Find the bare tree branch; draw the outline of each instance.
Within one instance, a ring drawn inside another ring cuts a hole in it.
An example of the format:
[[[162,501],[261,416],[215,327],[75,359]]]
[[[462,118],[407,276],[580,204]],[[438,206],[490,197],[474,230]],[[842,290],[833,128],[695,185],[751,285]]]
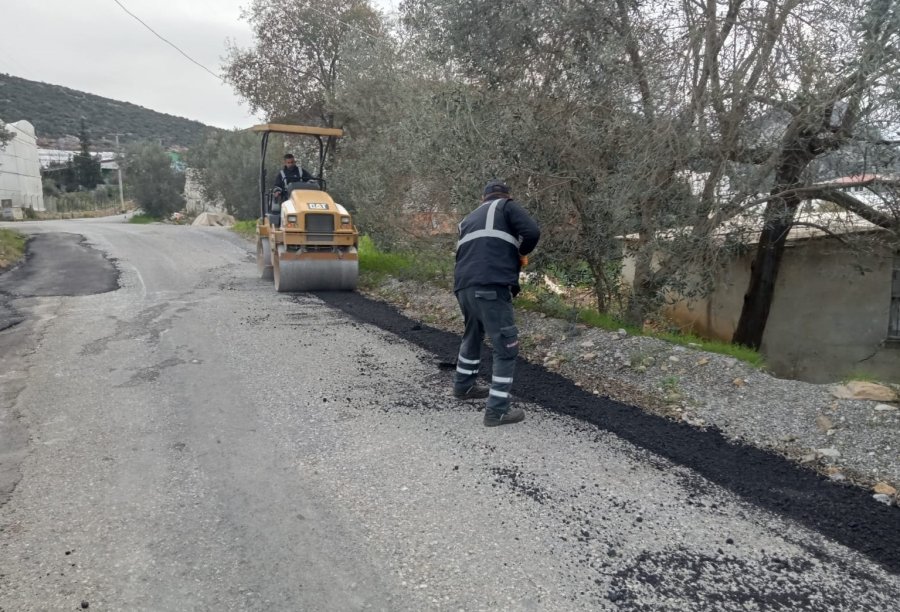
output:
[[[848,244],[847,240],[840,235],[835,233],[828,228],[822,225],[810,222],[802,221],[794,221],[791,227],[807,227],[821,231],[825,234],[837,240],[843,244]]]
[[[769,106],[773,108],[783,110],[793,115],[798,115],[801,111],[800,107],[796,103],[789,101],[776,99],[770,96],[760,95],[752,95],[752,100]]]
[[[824,189],[818,192],[813,191],[808,194],[812,197],[832,202],[845,209],[882,228],[893,230],[900,228],[897,218],[883,213],[854,197],[842,191],[833,189]]]

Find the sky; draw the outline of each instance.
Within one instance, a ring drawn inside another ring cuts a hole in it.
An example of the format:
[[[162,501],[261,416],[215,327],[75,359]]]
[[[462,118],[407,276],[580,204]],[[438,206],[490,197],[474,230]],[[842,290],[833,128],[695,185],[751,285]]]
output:
[[[157,111],[184,117],[222,128],[244,128],[259,122],[229,86],[192,63],[122,10],[114,0],[0,0],[4,35],[0,39],[0,73],[67,87],[139,105]],[[220,73],[228,39],[242,47],[250,46],[253,41],[249,25],[240,19],[241,7],[249,5],[250,0],[118,0],[129,10],[195,60],[215,73]],[[375,0],[375,4],[386,11],[397,6],[398,0]]]

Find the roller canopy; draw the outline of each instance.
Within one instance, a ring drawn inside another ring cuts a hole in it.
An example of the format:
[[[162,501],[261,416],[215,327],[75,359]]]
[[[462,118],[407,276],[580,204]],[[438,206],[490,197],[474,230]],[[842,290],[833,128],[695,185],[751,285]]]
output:
[[[307,126],[284,124],[268,123],[254,126],[249,129],[254,132],[277,133],[329,137],[343,137],[343,130],[339,128],[327,128],[312,126]]]

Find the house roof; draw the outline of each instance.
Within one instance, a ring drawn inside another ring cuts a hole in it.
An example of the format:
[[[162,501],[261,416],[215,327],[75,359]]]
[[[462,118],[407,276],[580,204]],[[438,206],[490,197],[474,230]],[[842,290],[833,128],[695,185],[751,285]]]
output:
[[[816,238],[889,231],[847,211],[831,212],[808,211],[799,213],[795,219],[795,224],[788,233],[787,240],[791,242]],[[749,244],[757,244],[761,233],[761,214],[745,214],[723,223],[714,234],[714,238],[721,243],[732,237],[740,237],[742,242]],[[662,240],[671,240],[690,233],[694,227],[687,226],[658,232],[657,237]],[[639,234],[629,234],[623,238],[625,242],[636,242],[639,238]]]
[[[863,173],[865,174],[851,175],[837,178],[827,181],[825,181],[821,184],[832,184],[836,185],[851,184],[868,183],[877,180],[879,176],[873,173]]]

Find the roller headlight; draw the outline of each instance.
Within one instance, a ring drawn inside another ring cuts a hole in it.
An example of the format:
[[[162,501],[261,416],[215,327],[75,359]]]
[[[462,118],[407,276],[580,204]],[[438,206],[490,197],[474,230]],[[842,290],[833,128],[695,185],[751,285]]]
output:
[[[290,223],[296,223],[297,221],[297,215],[288,215],[287,218],[287,222]]]
[[[343,216],[342,215],[341,220],[342,225],[349,225],[351,220],[349,216]]]

